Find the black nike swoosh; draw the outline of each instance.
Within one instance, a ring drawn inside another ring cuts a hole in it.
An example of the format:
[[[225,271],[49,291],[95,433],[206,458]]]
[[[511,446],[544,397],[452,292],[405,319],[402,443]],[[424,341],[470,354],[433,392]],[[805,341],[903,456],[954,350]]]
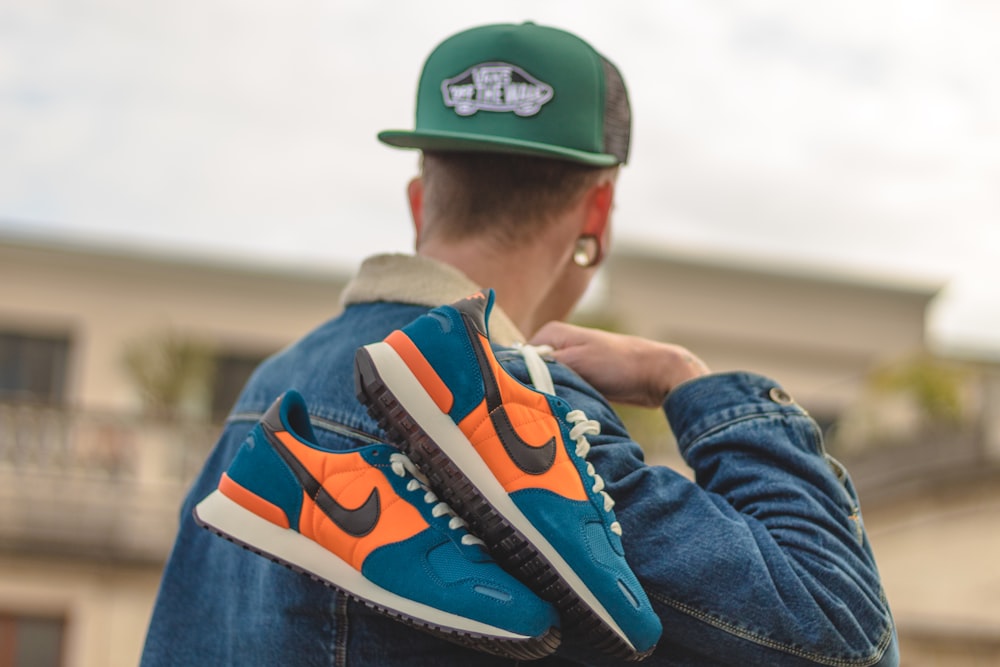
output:
[[[309,497],[313,499],[326,516],[345,532],[355,537],[363,537],[372,531],[377,524],[380,516],[380,496],[377,487],[373,489],[363,504],[354,509],[346,508],[335,500],[318,481],[280,440],[273,429],[267,424],[263,424],[265,434],[269,443],[290,468]]]
[[[515,430],[504,407],[498,384],[478,334],[479,330],[473,315],[461,310],[462,318],[471,341],[484,383],[486,404],[490,418],[503,446],[516,466],[526,473],[536,475],[543,474],[551,468],[555,460],[556,448],[555,437],[550,438],[544,445],[536,447],[526,443]]]

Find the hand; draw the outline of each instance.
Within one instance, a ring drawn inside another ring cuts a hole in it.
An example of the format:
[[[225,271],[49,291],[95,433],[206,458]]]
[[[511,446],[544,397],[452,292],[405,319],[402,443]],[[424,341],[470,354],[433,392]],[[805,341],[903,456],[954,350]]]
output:
[[[701,360],[683,347],[632,336],[576,326],[554,320],[541,327],[529,342],[534,345],[550,345],[553,349],[553,358],[571,368],[611,401],[647,407],[658,407],[672,389],[684,381],[708,374],[710,370]]]

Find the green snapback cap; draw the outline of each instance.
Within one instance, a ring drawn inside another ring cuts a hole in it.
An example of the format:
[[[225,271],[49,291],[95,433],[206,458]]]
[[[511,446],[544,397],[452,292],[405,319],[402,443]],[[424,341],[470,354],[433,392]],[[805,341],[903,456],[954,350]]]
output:
[[[437,151],[471,151],[520,154],[554,158],[596,166],[611,166],[628,161],[631,117],[627,93],[620,73],[610,62],[579,37],[558,29],[526,23],[481,26],[458,33],[442,42],[427,58],[418,86],[415,130],[386,130],[377,135],[381,141],[392,146]]]

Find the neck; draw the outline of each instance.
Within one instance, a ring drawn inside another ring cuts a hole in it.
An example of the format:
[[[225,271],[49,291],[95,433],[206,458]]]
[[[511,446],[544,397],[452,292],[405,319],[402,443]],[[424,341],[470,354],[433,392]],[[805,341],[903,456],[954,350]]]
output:
[[[444,262],[456,268],[481,287],[492,287],[495,291],[498,304],[525,336],[530,337],[543,324],[554,319],[561,319],[568,315],[575,302],[575,297],[561,296],[565,289],[561,284],[563,272],[568,264],[572,246],[572,235],[548,233],[535,238],[532,243],[514,248],[499,245],[494,241],[479,237],[458,241],[427,240],[418,246],[418,254]]]

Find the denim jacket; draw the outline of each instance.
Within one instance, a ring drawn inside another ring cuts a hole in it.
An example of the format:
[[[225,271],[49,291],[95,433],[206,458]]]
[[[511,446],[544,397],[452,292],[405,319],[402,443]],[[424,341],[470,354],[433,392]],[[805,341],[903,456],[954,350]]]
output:
[[[684,383],[669,394],[663,407],[682,454],[696,475],[696,483],[668,468],[645,464],[642,452],[603,397],[566,366],[549,363],[557,394],[603,426],[588,457],[606,482],[622,532],[627,557],[663,622],[663,638],[646,665],[824,665],[840,667],[897,665],[899,658],[893,623],[861,518],[857,497],[845,470],[823,452],[820,434],[813,420],[771,379],[748,373],[714,374]],[[381,440],[381,432],[354,396],[352,362],[357,347],[379,340],[436,305],[460,298],[479,288],[452,269],[417,257],[383,257],[368,261],[345,293],[345,311],[265,362],[250,379],[182,507],[178,537],[164,572],[147,637],[142,665],[262,665],[289,666],[428,665],[512,665],[516,663],[452,645],[386,618],[328,587],[226,542],[194,524],[191,507],[212,491],[251,427],[280,393],[294,387],[306,398],[320,445],[338,450]],[[564,644],[554,656],[535,662],[542,667],[608,663],[575,645]],[[490,322],[494,342],[514,343],[520,334],[498,309]],[[529,381],[521,355],[498,348],[498,357],[513,376]]]

